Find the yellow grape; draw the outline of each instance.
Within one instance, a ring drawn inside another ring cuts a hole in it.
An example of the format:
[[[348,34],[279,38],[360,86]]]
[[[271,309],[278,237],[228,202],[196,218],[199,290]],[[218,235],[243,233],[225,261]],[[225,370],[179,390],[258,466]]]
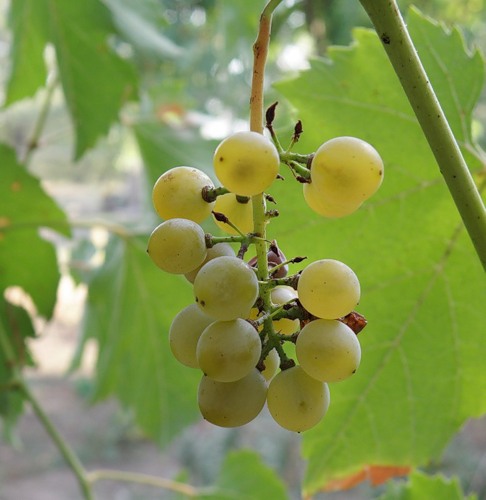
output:
[[[261,353],[261,343],[260,338],[255,328],[245,320],[239,318],[229,321],[216,321],[207,326],[200,336],[197,345],[197,359],[200,369],[211,379],[222,382],[232,382],[242,378],[254,369],[259,360]]]
[[[344,316],[353,311],[360,299],[360,285],[357,276],[348,266],[341,262],[333,259],[322,259],[312,263],[305,268],[299,278],[297,289],[300,302],[307,311],[320,318],[329,319],[336,319]]]
[[[174,218],[166,221],[157,226],[149,237],[147,251],[150,257],[158,267],[167,272],[175,274],[184,274],[190,272],[201,264],[206,257],[207,251],[204,230],[196,223],[187,219]]]
[[[186,279],[190,282],[193,283],[197,274],[203,265],[209,261],[217,257],[226,255],[227,256],[235,256],[234,249],[227,243],[219,243],[206,250],[208,251],[205,259],[202,264],[195,269],[190,272],[185,274]]]
[[[197,343],[204,329],[215,320],[207,315],[194,303],[181,310],[174,318],[169,330],[169,343],[171,351],[175,358],[181,363],[189,367],[195,368],[199,368],[196,353]]]
[[[253,231],[253,209],[252,200],[250,199],[246,202],[242,202],[238,201],[234,193],[227,193],[217,197],[213,211],[224,214],[244,235]],[[228,224],[215,219],[216,225],[222,229],[226,234],[235,235],[239,234],[235,229]]]
[[[219,382],[212,379],[207,376],[203,376],[200,382],[198,392],[198,403],[202,416],[211,423],[223,427],[235,427],[247,424],[258,416],[264,406],[267,392],[267,387],[265,379],[255,367],[243,378],[233,382]]]
[[[318,319],[310,322],[300,331],[296,344],[296,355],[302,369],[310,376],[320,381],[329,382],[335,382],[343,380],[355,373],[360,363],[361,355],[361,349],[356,334],[345,324],[337,320]]]
[[[297,291],[290,286],[282,285],[276,287],[271,290],[271,299],[273,304],[278,305],[282,305],[298,297]],[[281,318],[283,319],[273,321],[275,331],[285,335],[289,335],[295,333],[299,329],[300,323],[298,319]]]
[[[181,218],[189,219],[199,223],[209,216],[214,206],[214,202],[210,203],[206,202],[202,196],[202,189],[207,186],[213,189],[214,185],[208,176],[200,170],[195,168],[185,166],[181,166],[170,169],[160,176],[154,185],[152,193],[152,198],[154,207],[159,216],[164,219]]]
[[[279,367],[280,362],[280,358],[275,348],[269,352],[264,361],[265,369],[261,372],[265,379],[265,380],[269,381],[273,378],[277,371]]]
[[[203,311],[218,320],[230,320],[238,318],[248,318],[252,307],[257,299],[259,291],[258,281],[255,272],[242,260],[236,257],[228,256],[221,256],[210,261],[201,268],[194,281],[194,292],[196,301]]]
[[[314,155],[311,165],[311,178],[317,189],[322,195],[326,203],[348,206],[360,204],[374,194],[382,183],[384,174],[384,165],[379,153],[368,143],[358,138],[345,136],[331,139],[320,146]]]
[[[220,143],[215,152],[213,162],[216,175],[222,184],[230,191],[240,195],[253,196],[266,190],[274,181],[278,173],[280,161],[278,151],[272,142],[263,135],[253,131],[245,131],[236,133],[228,137]]]
[[[314,182],[303,184],[303,193],[305,201],[310,208],[316,213],[322,216],[330,218],[340,218],[349,215],[358,210],[362,203],[354,203],[344,200],[342,204],[338,204],[327,201],[324,197],[324,194],[319,191]]]
[[[303,432],[317,425],[327,411],[330,401],[330,396],[327,384],[310,377],[300,366],[296,365],[280,372],[271,379],[268,389],[267,398],[268,409],[273,418],[279,425],[288,430],[298,432]]]

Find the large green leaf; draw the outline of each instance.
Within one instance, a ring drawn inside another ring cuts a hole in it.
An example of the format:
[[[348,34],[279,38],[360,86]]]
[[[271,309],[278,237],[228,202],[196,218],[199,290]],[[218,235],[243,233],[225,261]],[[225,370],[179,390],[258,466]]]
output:
[[[130,62],[120,57],[115,51],[110,39],[116,32],[107,9],[99,0],[85,0],[81,2],[73,2],[62,0],[47,0],[50,24],[50,35],[55,47],[60,76],[66,101],[73,121],[76,135],[75,157],[79,158],[86,150],[94,146],[99,137],[106,134],[113,123],[117,121],[121,106],[133,97],[136,92],[137,84],[135,72]]]
[[[327,59],[313,61],[311,69],[293,80],[279,83],[276,88],[292,103],[306,130],[300,144],[303,151],[312,151],[330,137],[341,135],[358,136],[372,143],[381,153],[385,162],[385,180],[380,192],[352,216],[337,220],[325,220],[315,215],[304,205],[299,188],[287,182],[275,185],[274,194],[277,200],[286,200],[279,207],[281,216],[271,224],[269,238],[277,237],[287,256],[306,254],[312,259],[331,257],[344,261],[356,271],[362,284],[362,297],[359,309],[368,319],[369,325],[360,335],[363,352],[362,364],[356,376],[348,381],[331,386],[331,409],[321,424],[303,436],[303,454],[309,461],[304,487],[307,493],[315,492],[332,478],[340,477],[372,464],[411,465],[424,463],[438,455],[455,432],[468,417],[481,415],[486,409],[486,382],[483,308],[486,298],[486,285],[483,272],[420,128],[374,32],[359,29],[354,32],[355,42],[350,48],[330,48]],[[408,17],[408,26],[434,86],[472,169],[481,168],[480,155],[471,137],[471,114],[483,82],[483,61],[478,52],[468,53],[457,30],[450,33],[413,10]]]
[[[115,394],[124,405],[133,409],[137,422],[146,433],[162,442],[168,441],[176,432],[195,419],[197,414],[196,389],[200,374],[198,370],[192,370],[178,364],[171,354],[168,343],[168,330],[174,314],[192,301],[190,286],[183,277],[165,274],[157,268],[146,254],[147,236],[142,237],[113,238],[107,247],[105,263],[91,280],[84,326],[85,339],[92,337],[97,339],[99,350],[96,368],[96,397],[100,398]]]
[[[449,500],[475,500],[477,497],[473,494],[465,496],[462,490],[458,479],[448,479],[439,475],[433,476],[429,476],[419,471],[414,471],[406,483],[390,483],[387,490],[383,495],[379,497],[379,500],[428,500],[432,499]]]
[[[39,314],[48,318],[51,316],[56,299],[56,294],[59,277],[56,254],[53,245],[38,234],[41,227],[49,227],[65,235],[70,235],[65,215],[55,202],[43,190],[38,179],[31,175],[17,162],[14,151],[5,145],[0,145],[1,174],[0,191],[1,204],[0,209],[0,293],[10,286],[21,286],[32,298]]]
[[[11,70],[7,84],[5,101],[7,105],[23,98],[32,96],[37,90],[45,84],[47,74],[43,54],[48,37],[47,30],[47,18],[46,5],[43,0],[17,0],[11,2],[9,14],[9,25],[12,31],[12,41],[10,49]]]

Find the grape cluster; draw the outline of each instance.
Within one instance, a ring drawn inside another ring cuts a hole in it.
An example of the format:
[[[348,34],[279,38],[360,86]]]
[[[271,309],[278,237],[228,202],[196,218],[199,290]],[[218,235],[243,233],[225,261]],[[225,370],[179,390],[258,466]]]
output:
[[[266,404],[274,420],[286,429],[302,432],[316,425],[326,413],[330,400],[329,383],[344,380],[353,374],[360,364],[361,350],[356,334],[367,322],[354,311],[360,299],[360,286],[357,276],[346,264],[333,259],[324,259],[313,262],[297,273],[288,275],[289,264],[302,261],[301,257],[287,260],[275,241],[267,242],[254,229],[256,222],[253,204],[274,199],[264,194],[278,176],[280,163],[286,163],[304,186],[304,196],[309,206],[319,214],[329,217],[341,217],[354,211],[377,190],[383,178],[383,165],[378,154],[368,143],[352,137],[341,137],[326,142],[312,155],[294,155],[283,151],[270,126],[273,141],[255,132],[237,132],[221,142],[214,153],[214,171],[222,186],[216,188],[208,176],[199,169],[183,166],[172,168],[159,177],[153,188],[153,204],[158,214],[164,221],[154,229],[149,239],[147,251],[154,263],[165,272],[184,275],[193,286],[194,301],[175,316],[169,329],[169,345],[174,357],[185,366],[201,370],[202,376],[198,391],[198,405],[204,418],[215,425],[230,427],[243,425],[254,419]],[[211,214],[226,236],[217,236],[205,233],[200,224]],[[247,250],[263,242],[267,254],[262,257],[267,269],[261,269],[261,255],[245,260]],[[266,225],[276,211],[263,211]],[[296,362],[289,353],[288,346],[294,346]]]

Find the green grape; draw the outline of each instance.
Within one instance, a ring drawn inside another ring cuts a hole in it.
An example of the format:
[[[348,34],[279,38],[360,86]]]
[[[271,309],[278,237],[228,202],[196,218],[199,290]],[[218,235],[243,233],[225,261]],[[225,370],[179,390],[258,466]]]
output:
[[[354,137],[337,137],[326,142],[319,147],[314,156],[311,165],[311,179],[327,204],[351,206],[360,204],[376,192],[383,180],[384,170],[383,162],[377,151],[369,143]]]
[[[230,321],[216,321],[207,326],[201,335],[197,344],[197,359],[200,369],[211,379],[222,382],[232,382],[240,379],[247,375],[257,364],[261,354],[261,340],[256,330],[248,321],[238,318]]]
[[[299,301],[306,310],[317,317],[327,319],[336,319],[344,316],[353,311],[360,299],[360,285],[356,274],[346,265],[339,261],[331,259],[322,259],[312,263],[303,270],[298,282],[298,291]]]
[[[195,368],[199,368],[196,353],[197,343],[204,329],[215,320],[207,315],[194,303],[181,310],[174,318],[169,330],[169,345],[172,353],[179,362],[189,367]]]
[[[194,292],[196,301],[203,311],[218,320],[230,320],[238,318],[248,318],[252,307],[257,299],[259,291],[258,281],[255,272],[243,261],[237,257],[227,256],[221,256],[210,261],[201,268],[194,281]]]
[[[271,300],[274,305],[282,305],[298,297],[297,291],[289,286],[282,285],[276,287],[271,290]],[[290,335],[294,333],[299,329],[300,323],[298,319],[283,318],[278,320],[273,321],[274,330],[284,335]]]
[[[279,425],[288,430],[298,432],[303,432],[317,425],[327,411],[330,401],[330,395],[328,385],[311,377],[299,366],[297,365],[280,372],[271,379],[268,389],[267,398],[268,409],[273,418]]]
[[[278,151],[271,141],[261,134],[249,131],[235,133],[221,142],[215,151],[213,163],[216,175],[222,184],[230,191],[240,195],[253,196],[266,190],[274,181],[278,173],[280,161]]]
[[[265,379],[265,380],[269,381],[273,378],[276,373],[280,363],[280,358],[275,348],[269,352],[264,361],[265,369],[261,372]]]
[[[310,376],[320,381],[329,382],[335,382],[343,380],[355,373],[360,363],[361,355],[361,349],[356,334],[345,324],[337,320],[318,319],[310,322],[300,331],[296,344],[296,355],[302,369]]]
[[[324,196],[316,187],[315,182],[311,183],[305,183],[303,186],[303,193],[305,201],[310,208],[319,215],[330,218],[340,218],[349,215],[358,210],[362,203],[352,203],[344,199],[342,204],[338,204],[327,201]]]
[[[164,219],[183,218],[199,223],[209,216],[214,206],[214,202],[210,203],[206,202],[202,196],[202,189],[207,186],[213,189],[214,185],[208,176],[200,170],[195,168],[185,166],[181,166],[170,169],[160,176],[153,187],[152,198],[154,207],[159,216]]]
[[[246,202],[240,202],[234,193],[227,193],[217,197],[213,211],[224,214],[229,220],[233,224],[244,234],[249,233],[253,231],[253,209],[252,200],[250,199]],[[222,229],[226,234],[235,235],[239,234],[235,229],[228,224],[215,219],[216,225]]]
[[[207,251],[204,231],[199,225],[189,219],[174,218],[166,221],[157,226],[149,237],[147,251],[150,257],[158,267],[167,272],[175,274],[184,274],[190,272],[201,264],[206,257]]]
[[[205,375],[200,382],[198,392],[198,403],[201,413],[206,420],[215,425],[222,427],[235,427],[245,425],[258,416],[264,406],[267,392],[267,387],[265,379],[255,367],[243,378],[233,382],[218,382]]]
[[[195,269],[190,272],[185,274],[186,279],[193,284],[197,274],[203,265],[217,257],[222,256],[235,256],[234,249],[227,243],[219,243],[206,250],[208,251],[205,259],[202,264]]]

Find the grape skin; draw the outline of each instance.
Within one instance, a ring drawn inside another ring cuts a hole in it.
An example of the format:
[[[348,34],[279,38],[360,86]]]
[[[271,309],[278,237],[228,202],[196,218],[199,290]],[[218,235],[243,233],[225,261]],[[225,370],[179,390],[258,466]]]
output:
[[[326,383],[318,381],[307,374],[301,366],[297,365],[280,372],[271,379],[268,389],[267,398],[268,408],[274,420],[285,429],[296,432],[303,432],[315,426],[324,416],[329,406],[330,400],[329,388]]]
[[[277,371],[280,363],[280,358],[275,348],[273,348],[268,354],[264,360],[265,369],[261,372],[264,377],[266,381],[270,381],[273,378]]]
[[[311,165],[311,180],[323,197],[326,203],[346,206],[360,204],[374,194],[383,182],[384,168],[383,162],[378,152],[368,143],[360,139],[353,137],[344,136],[331,139],[320,146],[313,157]]]
[[[210,261],[201,268],[194,281],[194,292],[196,301],[203,311],[218,320],[230,320],[238,318],[248,318],[252,307],[257,299],[259,291],[258,281],[255,273],[247,264],[237,257],[227,256],[221,256]]]
[[[320,381],[329,382],[337,382],[345,379],[354,374],[359,366],[361,357],[361,347],[356,335],[348,326],[337,320],[319,319],[306,324],[300,332],[296,342],[296,355],[302,369],[310,376]]]
[[[189,282],[194,283],[195,278],[201,267],[209,261],[217,257],[222,256],[235,256],[234,249],[227,243],[219,243],[206,250],[208,251],[205,259],[202,264],[195,269],[190,272],[185,274],[185,277]]]
[[[199,225],[189,219],[174,218],[166,221],[157,226],[150,235],[148,243],[147,251],[150,257],[158,267],[167,272],[175,274],[184,274],[190,272],[202,263],[206,257],[207,251],[204,231]]]
[[[264,378],[255,367],[244,377],[234,382],[218,382],[205,375],[201,379],[198,390],[198,403],[202,416],[212,424],[222,427],[234,427],[245,425],[258,416],[265,403],[267,391],[267,385]]]
[[[169,345],[172,353],[179,362],[191,368],[199,368],[196,353],[197,343],[204,329],[212,323],[214,319],[207,315],[194,303],[181,310],[174,318],[169,330]]]
[[[337,319],[353,311],[360,299],[360,285],[357,276],[348,266],[341,262],[333,259],[322,259],[312,263],[303,270],[298,283],[297,289],[300,302],[307,311],[320,318],[329,319]]]
[[[273,304],[278,306],[286,303],[298,297],[297,291],[290,286],[282,285],[276,287],[271,290],[271,299]],[[283,318],[278,320],[273,321],[273,325],[276,332],[285,335],[290,335],[294,333],[299,329],[300,323],[298,319]]]
[[[216,321],[207,326],[201,335],[197,344],[197,359],[200,369],[211,379],[222,382],[232,382],[240,379],[247,375],[257,364],[261,354],[261,343],[259,335],[253,326],[245,320],[239,318],[231,321]]]
[[[338,204],[327,201],[324,194],[317,188],[315,182],[303,184],[303,193],[305,201],[312,210],[319,215],[329,218],[340,218],[352,214],[360,208],[361,203],[352,203],[348,200],[343,200],[342,204]]]
[[[249,233],[253,231],[253,209],[252,200],[250,199],[245,203],[239,202],[234,193],[227,193],[217,197],[213,211],[224,214],[229,220],[233,224],[244,234]],[[226,233],[232,235],[240,234],[235,229],[228,224],[215,219],[216,225]]]
[[[222,141],[215,151],[213,162],[216,175],[221,183],[230,191],[239,195],[254,196],[266,190],[274,181],[278,173],[280,161],[278,151],[272,142],[263,135],[252,131],[236,132]]]
[[[183,218],[191,220],[197,223],[201,222],[210,215],[215,202],[208,203],[202,198],[202,191],[204,187],[214,188],[214,184],[208,176],[200,170],[195,168],[184,166],[172,168],[160,176],[154,185],[152,193],[152,199],[155,210],[162,219]]]

